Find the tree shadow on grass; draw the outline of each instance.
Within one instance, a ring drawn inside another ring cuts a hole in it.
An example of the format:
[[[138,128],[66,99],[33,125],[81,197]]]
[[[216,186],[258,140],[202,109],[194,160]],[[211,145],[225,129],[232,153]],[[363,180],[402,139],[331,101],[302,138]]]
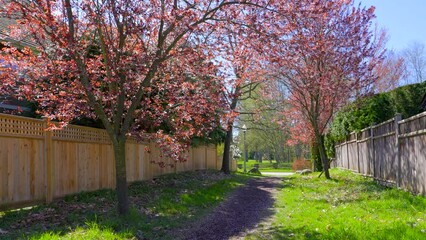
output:
[[[334,182],[338,184],[338,186],[330,187],[330,189],[326,191],[320,193],[312,192],[317,195],[312,200],[313,202],[324,203],[328,203],[334,206],[345,204],[365,201],[367,199],[365,198],[372,199],[381,197],[383,192],[390,190],[389,188],[379,185],[372,181],[365,181],[347,180],[349,179],[342,180],[338,179],[334,179]]]
[[[413,215],[422,216],[421,212],[426,212],[426,202],[423,196],[414,196],[410,193],[382,186],[373,181],[352,175],[337,175],[333,181],[309,177],[294,176],[289,179],[284,179],[284,183],[288,182],[287,188],[294,198],[289,199],[300,199],[304,204],[282,205],[288,209],[278,213],[273,225],[262,228],[247,237],[249,239],[356,239],[426,239],[424,226],[412,219],[398,216],[397,212],[401,211],[409,217],[411,211]],[[357,209],[354,204],[347,204],[358,201],[366,201],[360,205],[363,209],[377,206],[379,210],[375,213],[369,212],[364,218],[357,216]],[[340,208],[330,208],[343,203],[347,212],[353,211],[353,215],[340,212]],[[323,214],[328,214],[323,210],[334,209],[329,214],[335,214],[322,218]],[[314,219],[313,221],[305,221],[304,217]],[[285,198],[287,193],[282,193],[280,197]],[[382,216],[385,210],[390,212]]]
[[[290,239],[288,240],[295,239],[318,240],[326,239],[331,240],[346,240],[389,239],[397,240],[402,239],[425,239],[426,235],[419,229],[414,229],[401,223],[402,224],[397,224],[391,227],[386,227],[379,229],[373,233],[370,232],[366,233],[361,230],[363,229],[353,229],[349,226],[343,227],[336,227],[331,225],[326,229],[314,229],[308,226],[299,227],[283,226],[274,226],[252,235],[249,235],[248,239],[269,239],[267,240],[276,239],[283,240]]]
[[[10,211],[0,212],[0,239],[32,238],[37,239],[51,234],[53,238],[70,235],[72,239],[77,238],[83,239],[92,234],[102,239],[132,238],[143,239],[174,239],[170,232],[198,219],[202,213],[215,206],[226,197],[227,193],[246,181],[246,177],[238,176],[228,176],[215,172],[200,171],[195,173],[189,173],[173,174],[150,181],[138,182],[129,186],[129,195],[132,208],[130,214],[124,217],[118,215],[116,211],[116,195],[114,190],[102,190],[72,195],[47,205],[42,205],[31,208]],[[75,234],[80,231],[87,235]]]
[[[299,188],[310,196],[310,199],[315,203],[329,203],[335,206],[343,204],[362,202],[368,200],[376,200],[380,199],[385,200],[391,200],[407,202],[415,202],[424,208],[425,208],[425,201],[409,192],[403,191],[394,187],[383,185],[371,178],[358,176],[354,178],[353,176],[349,177],[343,175],[338,175],[330,180],[323,180],[324,182],[309,184],[310,179],[304,184],[299,184],[299,181],[294,184],[294,180],[289,184],[293,184],[293,188]],[[317,188],[322,185],[327,186],[328,183],[332,183],[327,190],[321,190],[319,193]],[[314,177],[312,181],[317,181]],[[310,192],[312,196],[309,195]]]
[[[281,188],[295,188],[296,186],[292,181],[297,177],[291,176],[286,176],[281,179]]]

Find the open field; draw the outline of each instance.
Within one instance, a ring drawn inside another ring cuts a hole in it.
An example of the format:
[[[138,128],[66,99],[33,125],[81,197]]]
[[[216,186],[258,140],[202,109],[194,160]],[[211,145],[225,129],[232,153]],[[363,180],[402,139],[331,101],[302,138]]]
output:
[[[272,223],[266,223],[246,238],[249,239],[361,239],[426,239],[426,198],[419,196],[414,196],[410,193],[395,189],[389,188],[376,184],[372,179],[361,176],[348,171],[334,169],[330,172],[334,180],[325,180],[325,178],[317,178],[318,172],[307,176],[294,175],[284,178],[282,188],[274,207],[275,213]]]

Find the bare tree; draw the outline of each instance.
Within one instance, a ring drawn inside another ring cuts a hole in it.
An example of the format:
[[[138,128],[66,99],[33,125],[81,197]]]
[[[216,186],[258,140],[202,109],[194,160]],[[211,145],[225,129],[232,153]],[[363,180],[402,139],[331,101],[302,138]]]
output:
[[[403,55],[405,59],[406,64],[411,77],[411,79],[405,83],[418,83],[422,82],[426,80],[426,55],[425,46],[423,43],[415,42],[403,51]]]
[[[391,50],[387,51],[381,64],[377,65],[375,70],[377,73],[378,79],[374,82],[372,86],[375,92],[386,92],[396,88],[398,85],[403,84],[401,81],[402,79],[407,80],[408,75],[404,58],[398,54]]]

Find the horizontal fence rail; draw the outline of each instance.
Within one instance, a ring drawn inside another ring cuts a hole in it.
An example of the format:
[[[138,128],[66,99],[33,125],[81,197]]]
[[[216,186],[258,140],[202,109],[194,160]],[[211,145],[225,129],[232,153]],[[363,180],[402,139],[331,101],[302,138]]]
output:
[[[351,133],[343,143],[336,145],[336,166],[342,168],[349,169],[374,178],[383,182],[390,183],[415,193],[426,195],[426,111],[412,117],[402,120],[400,114],[389,120],[362,130],[358,133]]]
[[[106,188],[115,188],[115,169],[113,147],[105,130],[93,128],[70,125],[60,130],[46,131],[47,121],[4,114],[0,114],[0,208],[10,208],[38,202],[47,201],[67,195],[84,191],[91,191]],[[221,168],[221,157],[217,155],[216,146],[212,145],[195,147],[188,149],[188,158],[186,162],[176,162],[163,156],[160,148],[153,142],[145,142],[139,143],[130,139],[126,144],[126,162],[127,178],[129,182],[151,179],[159,175],[186,171]],[[166,167],[160,167],[158,162],[165,162]],[[236,169],[236,165],[232,164],[231,169]]]

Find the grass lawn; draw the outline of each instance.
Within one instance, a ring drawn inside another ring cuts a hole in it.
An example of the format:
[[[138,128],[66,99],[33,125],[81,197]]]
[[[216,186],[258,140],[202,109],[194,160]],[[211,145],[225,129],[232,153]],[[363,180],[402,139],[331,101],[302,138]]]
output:
[[[280,191],[275,207],[276,212],[272,222],[261,227],[256,231],[248,236],[247,239],[351,239],[426,239],[426,198],[421,196],[414,196],[409,193],[399,190],[384,187],[375,183],[372,179],[363,177],[347,171],[333,169],[330,174],[335,180],[326,180],[322,176],[319,180],[316,173],[305,176],[295,175],[284,178],[283,183],[284,187]]]
[[[262,168],[264,169],[259,169],[261,173],[262,172],[295,172],[291,169],[283,169],[277,168],[279,169],[269,168]]]
[[[132,206],[131,213],[125,217],[119,217],[116,212],[116,196],[114,190],[101,190],[94,192],[77,194],[47,205],[42,205],[32,208],[12,211],[0,212],[0,239],[15,239],[19,238],[32,239],[161,239],[174,239],[174,234],[179,230],[189,226],[210,211],[222,201],[228,193],[249,179],[248,177],[236,174],[228,176],[215,171],[198,171],[163,176],[151,181],[133,183],[129,188],[130,201]]]
[[[274,163],[271,163],[267,160],[265,160],[261,163],[257,162],[256,160],[250,159],[249,159],[246,164],[247,168],[247,171],[254,167],[255,164],[259,164],[259,168],[260,172],[293,172],[292,168],[291,170],[292,164],[293,163],[286,163],[288,162],[280,163],[278,164],[278,168],[274,168],[275,161],[272,162]],[[237,164],[241,164],[242,166],[244,165],[244,161],[240,159],[240,160],[237,161]],[[241,169],[236,169],[238,170],[236,171],[243,172],[243,168]]]

